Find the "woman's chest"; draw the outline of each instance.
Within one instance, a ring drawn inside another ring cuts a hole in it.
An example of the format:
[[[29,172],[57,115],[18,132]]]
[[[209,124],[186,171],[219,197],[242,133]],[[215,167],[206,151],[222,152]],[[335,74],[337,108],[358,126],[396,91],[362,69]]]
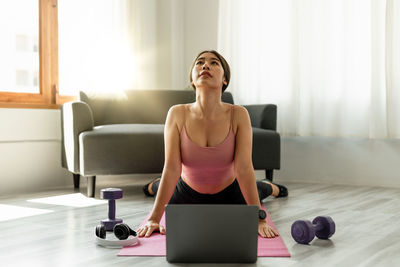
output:
[[[231,125],[230,121],[216,121],[210,122],[199,120],[188,120],[184,125],[188,138],[193,142],[200,146],[205,147],[213,147],[217,146],[221,144],[226,140],[229,135],[231,130]]]

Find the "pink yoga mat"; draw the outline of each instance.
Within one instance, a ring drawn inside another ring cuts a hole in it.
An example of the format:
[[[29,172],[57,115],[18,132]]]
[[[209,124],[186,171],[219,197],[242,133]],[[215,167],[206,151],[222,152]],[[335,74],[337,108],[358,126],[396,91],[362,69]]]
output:
[[[153,233],[150,237],[146,238],[139,238],[139,244],[134,246],[126,247],[122,248],[118,254],[118,256],[166,256],[166,236],[158,233]],[[258,236],[258,253],[257,253],[259,257],[290,257],[290,254],[280,235],[274,238],[263,238],[260,236]],[[264,206],[261,207],[267,212],[267,223],[271,226],[276,230],[276,228],[272,221],[270,216],[266,210]],[[164,213],[160,222],[160,223],[165,226],[165,215]],[[142,223],[143,225],[147,220],[150,215],[149,213],[146,218]]]

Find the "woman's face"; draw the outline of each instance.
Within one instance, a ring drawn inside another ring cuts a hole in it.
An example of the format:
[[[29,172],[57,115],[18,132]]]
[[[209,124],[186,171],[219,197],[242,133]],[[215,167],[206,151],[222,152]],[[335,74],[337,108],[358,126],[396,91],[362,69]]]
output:
[[[220,61],[216,56],[212,53],[207,52],[202,54],[196,59],[195,64],[192,70],[192,82],[196,88],[203,87],[211,87],[216,88],[221,90],[224,83],[225,85],[226,83],[224,75],[224,70]]]

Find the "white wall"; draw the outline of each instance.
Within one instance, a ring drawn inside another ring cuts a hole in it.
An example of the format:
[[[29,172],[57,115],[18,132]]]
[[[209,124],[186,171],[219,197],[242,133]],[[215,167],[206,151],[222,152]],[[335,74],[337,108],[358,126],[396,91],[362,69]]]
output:
[[[400,140],[378,140],[339,138],[307,137],[282,137],[282,145],[281,170],[275,172],[276,181],[281,182],[294,181],[396,187],[400,187],[399,173],[400,151]],[[152,89],[159,88],[169,88],[180,89],[188,85],[188,72],[193,59],[203,49],[217,49],[218,1],[177,0],[163,1],[147,0],[146,5],[147,10],[157,7],[156,11],[147,17],[149,23],[145,23],[139,27],[149,27],[149,35],[141,37],[141,45],[157,51],[149,52],[151,60],[144,65],[147,80],[152,78],[156,72],[159,80],[142,83],[139,87]],[[67,171],[61,168],[60,157],[60,110],[0,109],[0,195],[18,192],[37,191],[46,188],[67,186],[72,188],[72,177]],[[263,178],[264,172],[256,171],[257,178]],[[177,65],[180,73],[170,73]]]
[[[143,1],[135,0],[132,8],[135,18],[132,18],[132,23],[138,27],[145,27],[144,33],[134,40],[139,51],[146,51],[141,70],[147,81],[140,83],[136,88],[167,89],[180,89],[190,86],[189,77],[190,67],[196,55],[203,50],[217,50],[218,18],[218,0],[205,0],[201,1],[195,0],[153,0]],[[136,27],[133,32],[141,32]],[[150,49],[151,53],[146,52]]]
[[[204,50],[217,50],[218,22],[218,0],[205,0],[201,1],[193,0],[184,0],[185,6],[184,41],[185,39],[184,46],[184,72],[183,74],[186,79],[188,84],[190,85],[189,80],[189,72],[192,63],[197,54]]]
[[[38,191],[44,188],[50,188],[64,186],[72,183],[72,179],[65,170],[61,168],[61,143],[60,110],[30,109],[8,109],[0,108],[0,195],[7,195],[13,193],[33,191]]]
[[[281,149],[282,153],[281,170],[277,172],[277,181],[291,181],[359,185],[394,187],[400,187],[400,140],[391,140],[344,138],[312,137],[283,137]]]

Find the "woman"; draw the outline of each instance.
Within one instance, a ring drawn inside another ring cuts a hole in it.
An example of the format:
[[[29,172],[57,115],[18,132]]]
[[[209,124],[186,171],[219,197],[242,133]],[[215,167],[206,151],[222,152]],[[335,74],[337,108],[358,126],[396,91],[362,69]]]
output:
[[[165,228],[159,224],[166,203],[193,204],[239,204],[258,205],[261,210],[260,201],[270,195],[278,197],[287,196],[287,189],[283,186],[263,181],[256,181],[252,160],[252,131],[249,115],[245,108],[221,102],[221,96],[229,84],[230,76],[230,68],[225,59],[217,51],[203,51],[196,58],[191,69],[190,80],[196,93],[196,102],[189,104],[176,105],[170,108],[166,119],[164,135],[165,147],[165,164],[161,178],[155,179],[143,188],[146,195],[156,195],[155,203],[147,223],[137,229],[137,235],[149,237],[154,230],[165,234]],[[275,237],[279,234],[268,225],[265,219],[260,216],[258,229],[258,233],[263,237]]]

